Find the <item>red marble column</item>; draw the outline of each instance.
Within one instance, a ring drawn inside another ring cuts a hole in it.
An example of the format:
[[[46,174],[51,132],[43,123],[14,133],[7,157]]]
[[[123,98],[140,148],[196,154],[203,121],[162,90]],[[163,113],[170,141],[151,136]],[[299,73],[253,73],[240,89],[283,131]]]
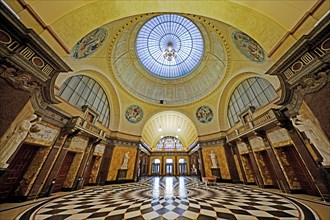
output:
[[[102,160],[99,171],[97,179],[99,180],[99,183],[97,184],[103,185],[107,184],[106,183],[109,170],[111,161],[112,159],[114,145],[112,144],[107,144],[105,148]]]
[[[30,191],[28,195],[28,198],[39,197],[45,196],[51,185],[52,178],[48,178],[51,174],[53,172],[49,172],[52,168],[52,166],[56,163],[54,163],[59,155],[59,153],[61,150],[65,142],[67,136],[68,135],[62,132],[61,132],[55,143],[51,149],[47,157],[45,162],[42,167]]]
[[[225,144],[224,149],[225,149],[226,159],[227,157],[228,166],[231,178],[233,183],[237,183],[240,182],[240,181],[234,158],[233,147],[229,144]]]

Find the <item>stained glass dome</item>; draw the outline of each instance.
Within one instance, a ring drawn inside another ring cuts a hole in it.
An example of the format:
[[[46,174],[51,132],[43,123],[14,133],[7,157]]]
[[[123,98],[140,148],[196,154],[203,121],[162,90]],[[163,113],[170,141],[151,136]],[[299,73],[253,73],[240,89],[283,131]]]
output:
[[[187,75],[195,69],[201,61],[204,49],[204,45],[203,38],[199,30],[195,24],[187,18],[173,14],[165,14],[153,18],[144,24],[137,35],[136,46],[137,55],[141,64],[142,64],[147,71],[159,77],[168,79],[181,77]]]

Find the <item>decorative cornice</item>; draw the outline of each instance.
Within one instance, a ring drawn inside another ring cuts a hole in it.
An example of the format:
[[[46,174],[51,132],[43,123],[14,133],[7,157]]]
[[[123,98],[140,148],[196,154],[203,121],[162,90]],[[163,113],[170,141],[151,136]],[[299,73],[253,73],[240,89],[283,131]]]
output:
[[[222,138],[216,139],[205,141],[200,141],[199,144],[200,144],[202,148],[212,146],[223,146],[225,144],[226,140],[226,138],[224,137],[220,137]]]
[[[58,74],[61,72],[66,72],[71,71],[70,67],[40,38],[38,34],[31,29],[26,28],[3,4],[0,4],[0,59],[2,66],[1,68],[7,71],[2,71],[1,76],[7,80],[14,88],[28,91],[32,93],[39,89],[45,105],[40,105],[39,107],[44,108],[49,104],[55,104],[59,102],[54,95],[54,83]]]

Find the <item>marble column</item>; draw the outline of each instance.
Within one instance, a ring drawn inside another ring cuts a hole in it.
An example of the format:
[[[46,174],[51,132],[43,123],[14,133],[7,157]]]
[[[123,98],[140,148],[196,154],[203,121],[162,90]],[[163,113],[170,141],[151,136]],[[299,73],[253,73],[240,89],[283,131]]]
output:
[[[38,194],[42,195],[46,195],[52,182],[56,177],[59,171],[67,153],[70,145],[71,143],[72,138],[79,134],[79,130],[76,130],[70,134],[68,134],[62,146],[58,148],[59,153],[55,160],[55,162],[52,167],[50,172],[44,185],[41,192]]]
[[[28,197],[41,197],[46,195],[51,185],[52,179],[48,178],[48,177],[51,173],[52,168],[57,158],[58,157],[65,142],[67,137],[67,133],[66,133],[62,130],[58,137],[57,138],[46,159],[46,160],[41,169],[30,191]]]
[[[199,167],[200,173],[201,177],[200,175],[200,179],[202,182],[202,177],[203,177],[207,176],[205,174],[205,168],[203,158],[202,148],[200,147],[198,150]]]
[[[238,162],[240,167],[241,173],[242,171],[243,184],[247,184],[248,183],[247,180],[246,174],[243,166],[241,156],[238,150],[236,143],[231,143],[233,148],[233,150],[237,156]]]
[[[279,162],[276,157],[274,150],[271,145],[265,133],[266,132],[258,132],[257,135],[262,138],[263,142],[264,142],[267,154],[270,159],[272,167],[273,167],[275,172],[277,181],[281,191],[286,193],[290,193],[291,192],[289,184],[284,174],[284,172],[281,167]]]
[[[139,162],[141,158],[140,156],[141,152],[141,151],[137,145],[136,159],[134,167],[134,172],[133,177],[134,181],[136,181],[137,183],[139,176],[138,176],[139,174],[138,172],[139,170],[140,167],[140,172],[141,174],[142,165],[141,167]]]
[[[330,187],[327,178],[326,174],[322,169],[315,161],[308,150],[303,141],[291,123],[292,122],[287,122],[285,126],[289,132],[288,133],[290,137],[294,143],[295,148],[297,151],[299,155],[304,162],[304,164],[309,171],[308,173],[309,173],[312,179],[318,192],[315,192],[319,194],[320,194],[323,199],[327,201],[330,201]]]
[[[232,145],[227,143],[228,144],[225,144],[224,148],[228,164],[228,166],[231,178],[233,183],[237,183],[240,182],[240,181],[234,157],[233,149]]]
[[[243,140],[243,141],[246,145],[248,149],[249,153],[249,157],[251,161],[251,166],[252,164],[253,171],[257,185],[261,188],[264,188],[264,185],[263,180],[260,173],[256,160],[255,156],[254,156],[252,148],[248,140],[246,139]]]
[[[102,160],[99,171],[97,179],[99,180],[99,183],[97,184],[104,185],[106,183],[112,157],[113,153],[114,145],[112,142],[111,144],[107,144],[105,148]]]

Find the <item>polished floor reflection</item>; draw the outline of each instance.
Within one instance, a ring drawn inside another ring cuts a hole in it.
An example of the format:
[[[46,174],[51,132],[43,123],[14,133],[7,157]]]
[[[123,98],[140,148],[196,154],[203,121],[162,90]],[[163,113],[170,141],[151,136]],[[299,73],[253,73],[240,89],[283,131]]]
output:
[[[255,220],[285,220],[304,219],[308,220],[319,219],[315,213],[305,205],[291,199],[275,194],[243,186],[238,186],[230,184],[218,184],[214,186],[206,186],[196,178],[190,177],[149,177],[137,183],[97,187],[58,198],[37,205],[28,212],[22,214],[16,219],[47,219],[51,220],[66,219],[104,219],[108,220],[113,219],[227,219],[234,220],[238,219]]]

